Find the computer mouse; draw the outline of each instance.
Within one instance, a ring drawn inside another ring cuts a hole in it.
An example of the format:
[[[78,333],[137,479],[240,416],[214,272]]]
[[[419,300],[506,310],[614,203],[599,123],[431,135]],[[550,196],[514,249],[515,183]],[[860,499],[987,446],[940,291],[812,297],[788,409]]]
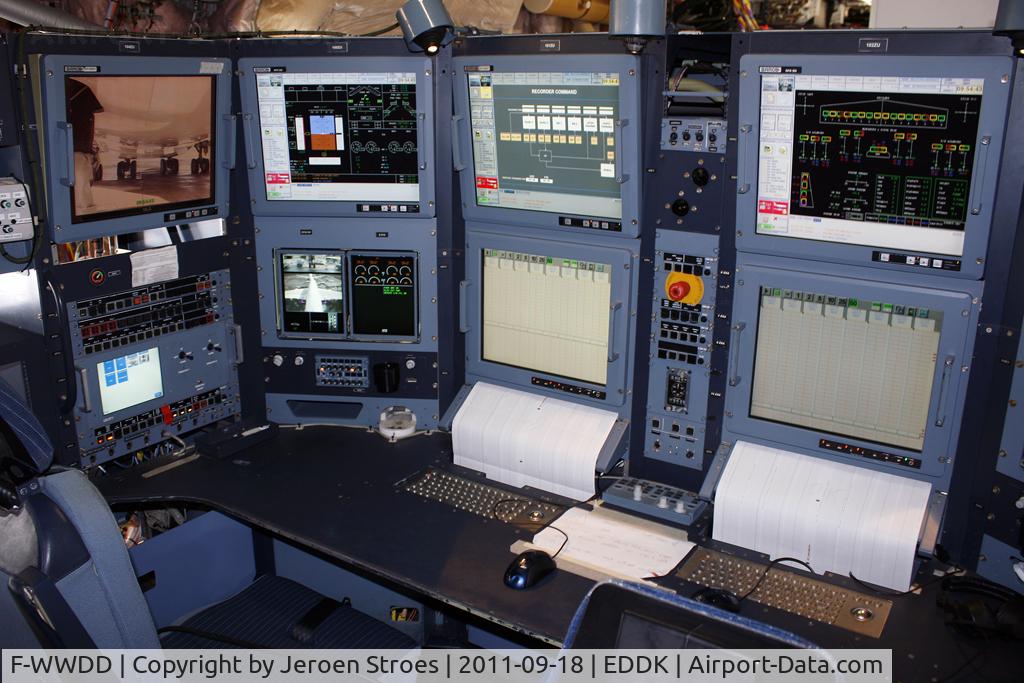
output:
[[[555,570],[556,566],[555,562],[551,555],[541,550],[528,550],[517,555],[504,574],[504,584],[510,588],[518,590],[522,590],[535,585]]]

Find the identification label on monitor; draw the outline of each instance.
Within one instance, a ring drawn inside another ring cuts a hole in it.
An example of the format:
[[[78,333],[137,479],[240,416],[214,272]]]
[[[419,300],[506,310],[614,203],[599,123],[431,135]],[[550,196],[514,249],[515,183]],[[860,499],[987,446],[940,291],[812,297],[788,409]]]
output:
[[[954,256],[962,256],[978,137],[984,78],[823,75],[792,73],[785,68],[762,67],[756,233],[761,234]]]

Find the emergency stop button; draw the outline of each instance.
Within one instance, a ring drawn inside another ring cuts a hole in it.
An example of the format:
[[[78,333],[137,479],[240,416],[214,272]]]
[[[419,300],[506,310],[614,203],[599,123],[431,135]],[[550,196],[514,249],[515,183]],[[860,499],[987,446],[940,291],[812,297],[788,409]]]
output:
[[[696,305],[701,302],[704,292],[704,287],[702,279],[694,274],[673,272],[668,274],[665,283],[666,296],[673,302],[679,302],[689,305]]]

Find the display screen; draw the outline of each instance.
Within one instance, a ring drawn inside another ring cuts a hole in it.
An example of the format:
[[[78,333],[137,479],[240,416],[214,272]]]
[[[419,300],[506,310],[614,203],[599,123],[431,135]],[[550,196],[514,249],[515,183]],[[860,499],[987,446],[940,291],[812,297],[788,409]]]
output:
[[[615,73],[510,72],[506,73],[468,73],[468,78],[477,205],[619,219],[622,215],[621,187],[616,178],[617,135],[615,126],[619,107],[619,75]]]
[[[483,312],[482,356],[484,360],[602,385],[607,382],[612,267],[608,264],[500,250],[484,249],[483,254]]]
[[[129,354],[98,363],[96,367],[99,384],[102,412],[106,415],[164,396],[158,346],[147,350]]]
[[[756,233],[956,256],[962,256],[979,125],[984,79],[885,77],[786,74],[762,76]],[[930,263],[930,267],[943,268],[942,259]]]
[[[76,223],[214,203],[214,130],[215,76],[157,76],[83,75],[66,78],[66,117],[72,128],[75,184],[72,188],[72,217]]]
[[[376,337],[415,337],[417,333],[416,304],[416,258],[412,255],[350,254],[352,329],[353,336]]]
[[[306,336],[332,336],[345,334],[345,321],[343,287],[343,251],[312,252],[308,251],[280,252],[281,285],[280,290],[281,314],[281,330],[285,335]]]
[[[269,201],[380,201],[419,202],[418,119],[416,105],[416,75],[412,73],[291,73],[268,66],[269,73],[256,73],[266,197]]]
[[[849,293],[821,293],[762,287],[750,413],[754,417],[916,451],[923,448],[943,318],[942,311],[912,306],[909,302],[867,301]]]

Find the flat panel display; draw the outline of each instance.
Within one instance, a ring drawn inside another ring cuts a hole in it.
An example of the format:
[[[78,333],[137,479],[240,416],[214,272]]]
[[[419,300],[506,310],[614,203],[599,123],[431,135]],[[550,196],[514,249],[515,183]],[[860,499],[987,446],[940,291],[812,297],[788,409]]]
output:
[[[342,251],[327,250],[323,251],[280,251],[280,330],[286,336],[318,337],[325,336],[344,336],[346,332],[343,269],[344,255]]]
[[[760,234],[953,256],[963,256],[985,84],[985,78],[880,76],[786,73],[761,75],[756,232]],[[943,259],[935,259],[927,267],[943,269]]]
[[[483,249],[482,356],[484,360],[601,385],[607,385],[612,284],[610,264],[497,249]]]
[[[420,195],[416,74],[412,72],[350,73],[293,73],[282,69],[256,74],[265,192],[267,201],[318,201],[419,202]]]
[[[107,415],[163,396],[163,385],[158,347],[153,347],[144,351],[135,352],[97,363],[96,368],[99,384],[102,412]]]
[[[810,292],[761,286],[750,416],[920,452],[923,448],[943,320],[943,311],[914,306],[913,302],[869,301],[841,292]]]
[[[356,337],[387,338],[399,337],[410,338],[417,335],[416,257],[411,254],[353,253],[349,256],[350,265],[352,333]]]
[[[620,176],[622,141],[615,126],[619,116],[619,74],[615,72],[511,72],[467,73],[472,136],[475,196],[477,206],[621,219],[623,214]]]
[[[70,193],[72,223],[80,223],[214,203],[216,154],[214,117],[215,111],[215,77],[207,75],[75,75],[65,76],[65,120],[71,125],[75,182]]]

